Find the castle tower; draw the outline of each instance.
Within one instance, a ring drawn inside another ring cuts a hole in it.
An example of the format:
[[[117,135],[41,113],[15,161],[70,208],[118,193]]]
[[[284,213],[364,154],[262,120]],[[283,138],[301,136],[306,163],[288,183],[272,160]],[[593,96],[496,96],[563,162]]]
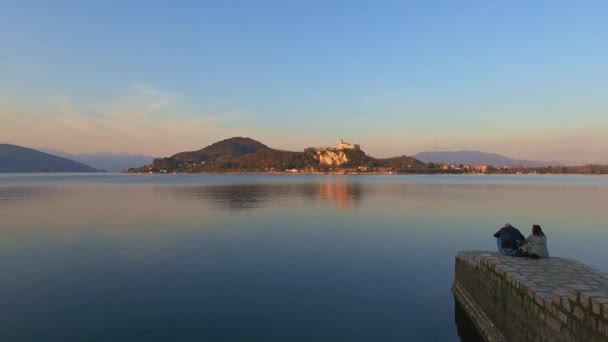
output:
[[[359,145],[346,142],[346,143],[342,140],[344,139],[339,139],[338,142],[338,149],[356,149],[356,150],[360,149],[360,147]]]

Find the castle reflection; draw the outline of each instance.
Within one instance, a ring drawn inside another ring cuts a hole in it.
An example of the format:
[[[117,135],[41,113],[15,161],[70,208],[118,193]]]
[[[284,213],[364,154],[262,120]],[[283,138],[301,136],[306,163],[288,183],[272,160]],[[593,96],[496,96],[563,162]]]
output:
[[[317,199],[336,203],[339,209],[347,209],[354,208],[359,204],[362,193],[362,188],[358,183],[346,182],[327,182],[323,183],[319,183],[316,187],[315,195]]]

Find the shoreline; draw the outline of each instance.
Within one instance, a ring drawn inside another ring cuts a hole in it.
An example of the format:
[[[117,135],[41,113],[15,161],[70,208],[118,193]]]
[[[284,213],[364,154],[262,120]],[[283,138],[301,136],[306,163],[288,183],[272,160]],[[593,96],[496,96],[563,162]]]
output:
[[[378,172],[364,172],[352,173],[348,172],[344,173],[334,172],[296,172],[244,172],[214,172],[202,173],[186,172],[180,173],[158,172],[115,172],[118,174],[131,174],[146,175],[150,174],[157,175],[295,175],[325,175],[348,176],[379,175],[390,176],[415,176],[419,175],[440,176],[593,176],[608,176],[608,174],[590,174],[568,173],[557,174],[549,173],[544,174],[536,173],[494,173],[490,174],[486,173],[400,173]]]

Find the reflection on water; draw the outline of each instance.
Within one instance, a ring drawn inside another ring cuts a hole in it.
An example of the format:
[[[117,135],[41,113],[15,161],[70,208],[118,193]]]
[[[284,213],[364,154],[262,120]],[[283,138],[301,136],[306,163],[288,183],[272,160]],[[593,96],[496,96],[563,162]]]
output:
[[[301,202],[307,205],[322,205],[333,204],[340,209],[351,209],[357,206],[362,196],[363,187],[357,183],[343,181],[327,181],[316,184],[307,183],[303,184],[244,184],[234,185],[156,188],[158,192],[172,192],[178,197],[183,197],[187,199],[201,199],[212,208],[229,211],[245,211],[273,206],[287,206],[296,205]]]
[[[204,200],[211,208],[229,211],[243,211],[252,210],[267,205],[270,198],[277,195],[273,189],[259,185],[242,185],[240,186],[223,186],[176,188],[161,188],[160,191],[169,191],[174,192],[177,196],[181,196],[187,199],[198,198]]]
[[[608,178],[525,178],[511,185],[504,178],[436,177],[311,177],[195,176],[140,177],[103,175],[98,178],[87,176],[38,176],[0,177],[0,306],[0,340],[64,340],[67,330],[75,340],[333,340],[430,340],[453,341],[472,337],[466,321],[455,304],[450,290],[456,251],[464,249],[494,249],[493,232],[507,221],[527,233],[533,223],[541,224],[548,237],[552,255],[572,257],[608,272],[608,255],[604,245],[608,237],[604,222],[608,185]]]
[[[12,202],[44,198],[48,198],[52,196],[56,196],[63,190],[59,188],[39,187],[17,186],[12,186],[10,187],[0,187],[0,202],[8,204]]]
[[[455,322],[457,329],[458,336],[460,337],[460,341],[465,342],[484,342],[483,338],[482,338],[474,324],[468,316],[458,301],[454,298],[454,308]]]
[[[342,182],[337,182],[339,183],[331,182],[321,182],[315,187],[317,199],[325,201],[335,201],[339,209],[344,209],[353,208],[357,206],[362,195],[363,188],[359,183]]]

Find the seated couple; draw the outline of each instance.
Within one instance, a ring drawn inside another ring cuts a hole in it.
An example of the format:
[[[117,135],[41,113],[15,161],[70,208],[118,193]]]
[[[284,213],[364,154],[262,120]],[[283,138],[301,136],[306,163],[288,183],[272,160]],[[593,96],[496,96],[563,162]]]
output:
[[[493,235],[497,238],[497,244],[498,250],[501,254],[509,256],[529,256],[536,259],[549,257],[549,254],[547,246],[547,240],[546,236],[539,225],[533,225],[531,234],[526,238],[522,235],[518,229],[508,223]]]

